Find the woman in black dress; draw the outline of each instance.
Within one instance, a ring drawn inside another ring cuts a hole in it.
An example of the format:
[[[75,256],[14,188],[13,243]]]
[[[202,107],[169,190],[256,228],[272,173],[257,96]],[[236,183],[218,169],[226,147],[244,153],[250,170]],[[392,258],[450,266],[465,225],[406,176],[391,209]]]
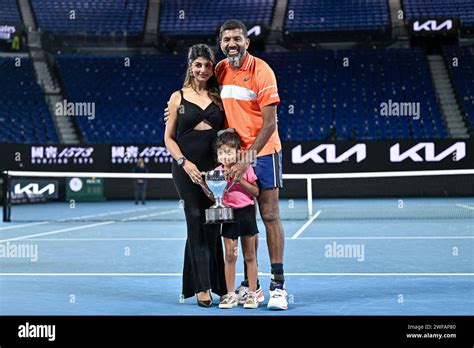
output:
[[[199,44],[191,47],[188,54],[188,64],[185,81],[182,89],[172,94],[169,103],[170,116],[165,128],[165,144],[174,159],[172,166],[173,180],[179,195],[184,202],[184,209],[187,226],[187,236],[183,274],[183,287],[182,291],[185,298],[197,295],[198,305],[209,308],[212,304],[211,291],[219,295],[226,295],[223,254],[222,245],[219,233],[219,225],[205,225],[205,210],[211,206],[212,202],[205,194],[197,182],[202,179],[201,172],[214,169],[216,165],[213,146],[218,130],[222,129],[225,118],[219,94],[218,85],[213,73],[214,61],[214,54],[208,46],[203,44]]]

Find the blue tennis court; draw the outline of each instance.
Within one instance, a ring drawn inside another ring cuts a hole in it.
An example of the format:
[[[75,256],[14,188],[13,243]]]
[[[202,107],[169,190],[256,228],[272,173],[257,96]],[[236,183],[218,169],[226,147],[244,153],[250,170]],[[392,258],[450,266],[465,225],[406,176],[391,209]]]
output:
[[[257,310],[247,310],[240,307],[230,310],[219,309],[214,294],[214,308],[204,309],[197,306],[194,298],[181,300],[181,277],[186,231],[183,211],[176,200],[149,201],[146,205],[135,206],[131,201],[79,203],[73,208],[67,203],[51,203],[13,206],[11,223],[0,223],[1,266],[0,281],[0,314],[5,315],[468,315],[474,314],[474,200],[470,198],[405,199],[330,199],[313,201],[314,214],[310,220],[305,218],[306,200],[281,200],[280,205],[285,233],[285,269],[290,306],[288,311],[278,312],[266,310],[266,301]],[[268,289],[270,268],[263,224],[259,219],[260,241],[258,255],[260,278],[263,288]],[[243,263],[239,259],[237,282],[242,279]]]

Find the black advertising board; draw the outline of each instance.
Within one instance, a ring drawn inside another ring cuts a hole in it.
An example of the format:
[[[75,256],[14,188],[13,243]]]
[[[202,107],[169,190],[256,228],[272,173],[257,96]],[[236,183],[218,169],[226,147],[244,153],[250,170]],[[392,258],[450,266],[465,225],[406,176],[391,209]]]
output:
[[[439,139],[433,140],[350,141],[328,142],[283,142],[283,173],[299,173],[303,174],[322,173],[405,171],[456,169],[474,169],[474,141],[465,139]],[[171,173],[172,156],[163,145],[150,144],[108,145],[21,145],[3,144],[0,148],[0,169],[44,171],[117,172],[131,172],[138,158],[142,157],[151,172],[162,173]]]
[[[437,139],[439,140],[367,141],[314,142],[288,142],[283,144],[283,173],[307,174],[320,173],[371,172],[398,171],[408,171],[454,169],[474,169],[474,141],[462,139]]]

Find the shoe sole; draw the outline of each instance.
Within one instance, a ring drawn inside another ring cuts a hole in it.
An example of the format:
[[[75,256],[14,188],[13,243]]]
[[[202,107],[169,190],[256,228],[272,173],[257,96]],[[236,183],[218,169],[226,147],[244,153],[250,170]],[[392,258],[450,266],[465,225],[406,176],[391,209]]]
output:
[[[244,304],[243,308],[248,309],[254,309],[258,308],[258,304],[256,305],[250,305],[252,306],[246,305]]]
[[[268,309],[273,310],[287,310],[288,308],[287,306],[285,307],[269,306],[267,306]]]
[[[237,305],[225,306],[223,306],[219,305],[219,308],[222,309],[230,309],[236,307],[237,307]]]

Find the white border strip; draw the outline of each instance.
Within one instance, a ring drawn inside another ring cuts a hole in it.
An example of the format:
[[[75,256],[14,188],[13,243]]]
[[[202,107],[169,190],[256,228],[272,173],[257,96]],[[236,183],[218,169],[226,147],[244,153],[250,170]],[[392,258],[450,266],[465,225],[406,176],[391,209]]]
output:
[[[12,238],[1,240],[0,239],[0,243],[18,240],[22,240],[26,239],[30,237],[36,237],[40,236],[56,234],[66,232],[83,229],[106,225],[115,223],[115,221],[105,221],[107,222],[102,222],[98,223],[75,227],[57,230],[52,231],[48,232],[40,233]]]
[[[0,227],[0,230],[6,230],[13,229],[30,226],[42,225],[52,223],[49,221],[44,221],[42,222],[29,223],[27,224],[16,225],[5,227]]]

